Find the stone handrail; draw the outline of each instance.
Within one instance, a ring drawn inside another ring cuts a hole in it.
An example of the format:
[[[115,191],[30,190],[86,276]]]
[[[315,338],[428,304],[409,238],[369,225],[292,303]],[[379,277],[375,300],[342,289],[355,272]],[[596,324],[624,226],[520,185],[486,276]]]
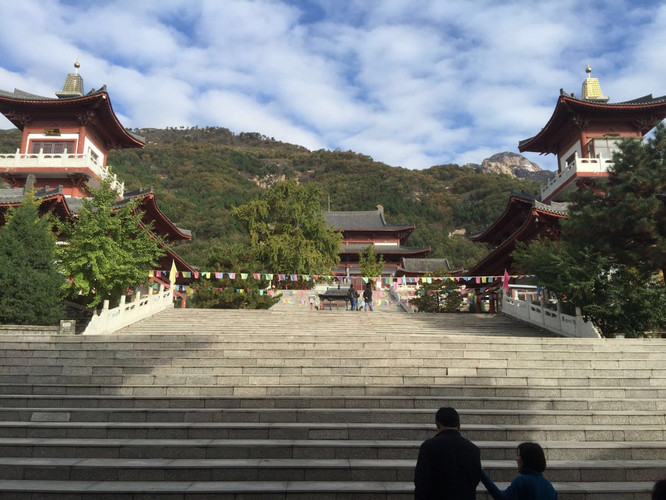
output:
[[[502,300],[502,312],[515,318],[535,325],[562,336],[568,337],[587,338],[601,338],[601,336],[596,328],[592,323],[587,321],[581,316],[570,316],[557,311],[553,311],[543,306],[526,301],[510,297],[505,293]]]
[[[137,291],[130,302],[126,302],[126,297],[122,296],[118,307],[110,309],[108,300],[104,301],[102,309],[94,314],[91,320],[83,334],[88,335],[97,335],[112,334],[117,331],[139,321],[149,317],[162,311],[174,307],[173,296],[173,288],[165,290],[164,285],[160,285],[159,291],[154,294],[143,295]]]
[[[393,298],[405,312],[412,313],[416,312],[414,308],[409,301],[409,296],[407,288],[402,288],[402,289],[390,287],[389,290],[389,296]]]
[[[21,153],[17,151],[15,154],[0,154],[0,169],[28,169],[43,170],[46,168],[59,168],[86,169],[91,171],[102,179],[111,178],[111,188],[115,190],[121,197],[124,195],[124,183],[119,182],[116,175],[110,173],[109,168],[100,163],[96,157],[89,153],[78,154],[72,153],[50,154],[52,153]]]
[[[613,163],[611,159],[602,157],[596,158],[581,158],[576,155],[575,160],[569,163],[557,173],[555,177],[550,180],[546,185],[541,188],[541,199],[544,199],[554,192],[566,181],[578,172],[585,173],[585,172],[596,173],[606,172]]]

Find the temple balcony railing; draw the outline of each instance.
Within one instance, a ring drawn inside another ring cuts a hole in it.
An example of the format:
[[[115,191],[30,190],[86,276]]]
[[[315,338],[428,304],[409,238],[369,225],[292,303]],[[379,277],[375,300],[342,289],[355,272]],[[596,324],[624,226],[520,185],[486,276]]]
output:
[[[550,200],[553,195],[560,190],[561,187],[570,184],[573,179],[578,176],[595,175],[603,174],[607,172],[609,168],[613,164],[612,159],[603,157],[589,158],[581,158],[576,154],[573,161],[569,162],[546,185],[541,188],[541,201]]]
[[[56,154],[48,153],[21,153],[17,150],[16,154],[0,154],[0,172],[13,172],[32,173],[31,171],[47,174],[49,169],[61,169],[65,174],[69,171],[82,172],[88,171],[98,178],[103,180],[110,179],[112,189],[118,193],[121,198],[124,194],[124,183],[118,181],[117,176],[111,173],[109,166],[104,166],[95,155],[88,153],[79,154],[69,153]],[[93,187],[97,187],[98,183],[92,177],[90,180]]]

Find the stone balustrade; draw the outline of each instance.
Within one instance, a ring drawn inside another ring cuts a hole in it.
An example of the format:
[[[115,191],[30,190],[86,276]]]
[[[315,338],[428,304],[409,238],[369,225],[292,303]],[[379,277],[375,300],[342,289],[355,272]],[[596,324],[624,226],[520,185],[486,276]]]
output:
[[[24,170],[36,169],[35,171],[43,172],[45,168],[55,168],[77,170],[88,170],[102,179],[111,178],[111,188],[115,190],[121,197],[124,195],[124,183],[119,182],[116,175],[110,173],[108,166],[104,166],[96,157],[89,153],[79,154],[69,153],[57,154],[35,153],[25,154],[17,151],[15,154],[0,154],[0,171],[11,171],[15,169]]]
[[[597,329],[592,323],[587,321],[580,315],[573,316],[565,314],[559,311],[554,311],[542,305],[536,304],[529,301],[521,300],[504,294],[502,301],[502,312],[507,315],[543,328],[559,335],[567,337],[590,338],[600,338],[601,336]]]
[[[110,308],[108,300],[104,301],[102,309],[94,314],[84,333],[86,335],[95,335],[112,334],[130,325],[160,312],[174,307],[173,300],[173,289],[164,290],[164,285],[160,285],[160,289],[157,293],[144,295],[137,291],[132,297],[131,301],[127,301],[126,296],[122,296],[118,307]]]

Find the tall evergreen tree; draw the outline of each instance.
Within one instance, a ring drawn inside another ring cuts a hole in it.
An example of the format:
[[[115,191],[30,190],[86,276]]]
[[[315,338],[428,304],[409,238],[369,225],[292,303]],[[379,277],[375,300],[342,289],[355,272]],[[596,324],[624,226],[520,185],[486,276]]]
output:
[[[4,227],[0,228],[0,323],[30,325],[56,325],[63,315],[63,306],[60,299],[60,291],[65,278],[57,269],[55,256],[56,241],[50,216],[39,217],[39,204],[34,200],[34,191],[29,191],[20,206],[10,212],[8,220]]]
[[[98,190],[93,190],[91,198],[84,199],[82,208],[77,218],[64,226],[63,231],[67,240],[67,245],[63,246],[60,253],[63,267],[69,280],[65,290],[69,298],[80,301],[88,307],[93,307],[108,299],[112,304],[116,304],[127,291],[147,282],[149,271],[154,268],[158,260],[165,252],[161,246],[161,240],[150,233],[150,228],[143,226],[141,213],[134,202],[127,203],[118,209],[114,209],[116,194],[110,188],[109,182],[104,181]]]

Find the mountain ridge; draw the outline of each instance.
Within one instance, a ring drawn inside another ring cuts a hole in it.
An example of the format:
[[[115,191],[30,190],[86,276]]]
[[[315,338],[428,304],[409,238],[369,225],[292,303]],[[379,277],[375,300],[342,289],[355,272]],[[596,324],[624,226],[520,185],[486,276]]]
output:
[[[504,210],[509,194],[513,192],[537,194],[541,186],[530,177],[547,172],[518,154],[505,152],[491,156],[479,165],[436,165],[424,170],[411,170],[374,161],[371,157],[351,151],[308,150],[304,147],[281,142],[257,133],[234,133],[220,126],[188,129],[131,129],[147,141],[144,149],[117,150],[110,152],[108,163],[128,190],[152,187],[161,210],[178,226],[192,230],[193,242],[177,244],[175,250],[195,265],[206,265],[211,249],[222,242],[246,241],[244,230],[231,215],[232,208],[256,198],[270,186],[283,179],[294,179],[302,183],[315,183],[323,193],[322,210],[373,210],[379,204],[383,206],[388,224],[412,224],[417,225],[407,244],[411,246],[428,246],[432,248],[431,257],[447,257],[454,267],[468,267],[479,261],[489,250],[483,245],[471,243],[464,235],[478,233],[490,225]],[[0,152],[13,153],[20,144],[20,130],[0,131]]]

